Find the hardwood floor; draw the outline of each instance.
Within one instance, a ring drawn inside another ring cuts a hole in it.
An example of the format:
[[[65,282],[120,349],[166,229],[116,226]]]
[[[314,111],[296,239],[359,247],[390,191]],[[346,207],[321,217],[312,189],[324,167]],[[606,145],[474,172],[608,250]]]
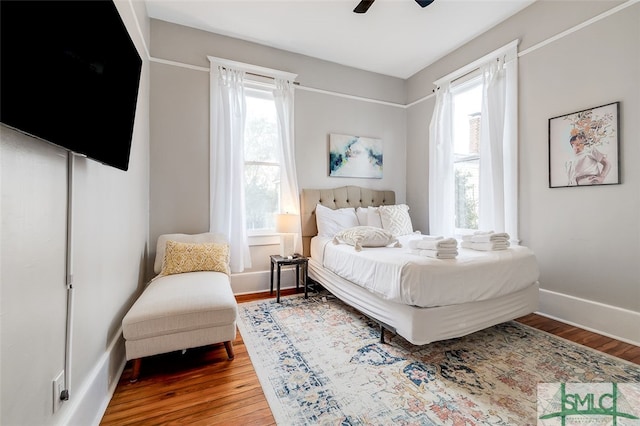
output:
[[[111,401],[102,420],[101,425],[215,425],[220,424],[271,425],[275,422],[239,332],[234,344],[236,357],[233,361],[228,361],[223,344],[190,350],[183,355],[179,352],[145,358],[142,364],[141,376],[138,382],[130,384],[131,363],[127,364]],[[531,314],[516,320],[522,323],[640,365],[640,347],[625,343],[535,314]],[[266,293],[236,296],[239,303],[273,297]],[[283,296],[293,294],[295,290],[282,291]]]
[[[520,318],[519,317],[516,321],[550,333],[574,342],[640,365],[640,347],[595,333],[536,314],[531,314]]]

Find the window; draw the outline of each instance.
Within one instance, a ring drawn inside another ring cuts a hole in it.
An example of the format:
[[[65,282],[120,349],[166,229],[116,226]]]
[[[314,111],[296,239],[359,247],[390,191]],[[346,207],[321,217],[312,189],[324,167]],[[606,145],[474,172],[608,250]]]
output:
[[[276,109],[272,93],[266,90],[248,88],[245,90],[246,112],[244,147],[245,171],[244,179],[246,224],[248,235],[255,235],[269,233],[273,233],[275,229],[275,214],[279,212],[280,194],[280,170],[278,129]]]
[[[456,234],[465,233],[471,230],[477,230],[479,222],[479,179],[480,153],[479,149],[482,94],[482,77],[476,77],[452,89],[453,115],[453,150],[455,194],[454,195],[455,205],[454,210]]]
[[[230,240],[230,268],[232,273],[242,272],[252,264],[249,246],[277,244],[274,213],[279,212],[280,203],[293,205],[295,211],[299,210],[298,192],[294,162],[293,115],[295,74],[209,56],[210,65],[210,204],[209,231],[221,233]]]
[[[518,194],[517,61],[517,39],[483,57],[435,81],[436,91],[436,101],[429,130],[429,232],[436,235],[463,235],[478,230],[491,230],[509,233],[512,242],[518,243]]]

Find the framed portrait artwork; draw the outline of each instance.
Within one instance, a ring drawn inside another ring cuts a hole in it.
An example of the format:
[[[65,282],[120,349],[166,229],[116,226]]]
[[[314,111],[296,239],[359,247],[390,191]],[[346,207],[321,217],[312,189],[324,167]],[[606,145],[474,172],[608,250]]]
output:
[[[549,188],[620,184],[619,159],[619,101],[608,104],[556,117],[549,119]]]
[[[383,166],[382,142],[380,139],[356,136],[337,134],[330,134],[329,141],[329,176],[336,177],[382,178]]]

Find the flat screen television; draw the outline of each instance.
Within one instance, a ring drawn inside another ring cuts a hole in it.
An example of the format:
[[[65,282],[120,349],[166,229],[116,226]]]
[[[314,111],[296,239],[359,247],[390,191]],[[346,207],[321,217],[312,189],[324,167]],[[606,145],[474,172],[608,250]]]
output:
[[[11,1],[1,0],[0,5],[1,26],[0,93],[0,121],[10,127],[122,170],[128,170],[142,61],[113,1]]]

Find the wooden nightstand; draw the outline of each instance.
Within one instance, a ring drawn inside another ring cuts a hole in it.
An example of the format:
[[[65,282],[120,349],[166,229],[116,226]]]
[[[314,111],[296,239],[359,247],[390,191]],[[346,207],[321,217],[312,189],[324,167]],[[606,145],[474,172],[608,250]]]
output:
[[[300,281],[300,266],[303,270],[302,276],[306,299],[308,297],[307,288],[307,276],[308,258],[301,255],[295,255],[291,258],[283,257],[279,255],[270,255],[270,294],[273,294],[274,280],[274,266],[277,267],[276,288],[276,300],[278,304],[280,301],[280,296],[281,270],[282,266],[296,266],[296,289],[299,289]]]

